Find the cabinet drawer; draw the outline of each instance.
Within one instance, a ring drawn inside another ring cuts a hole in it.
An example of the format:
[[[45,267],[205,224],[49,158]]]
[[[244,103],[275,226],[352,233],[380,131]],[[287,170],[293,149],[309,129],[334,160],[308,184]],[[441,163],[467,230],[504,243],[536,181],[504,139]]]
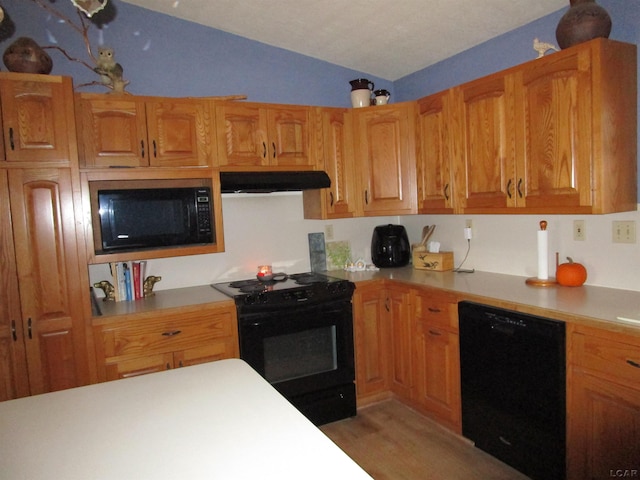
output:
[[[574,364],[584,368],[601,372],[609,376],[640,383],[640,345],[622,342],[575,332],[573,336],[574,352]]]
[[[458,325],[457,300],[455,296],[440,293],[436,294],[427,294],[418,292],[415,297],[414,306],[415,304],[415,317],[421,321],[427,322],[431,325],[437,326],[451,330],[458,331]]]
[[[134,321],[125,325],[121,324],[117,326],[103,328],[101,333],[105,358],[167,352],[172,352],[206,344],[216,339],[235,336],[235,326],[230,312],[208,313],[197,312],[188,314],[181,313],[178,318],[170,318],[154,320]]]

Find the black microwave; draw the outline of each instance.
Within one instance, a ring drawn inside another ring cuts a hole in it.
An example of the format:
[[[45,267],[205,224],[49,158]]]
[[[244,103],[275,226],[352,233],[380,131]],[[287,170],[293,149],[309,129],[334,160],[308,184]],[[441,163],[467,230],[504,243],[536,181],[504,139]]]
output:
[[[212,214],[211,188],[203,186],[193,187],[141,189],[109,189],[97,191],[97,201],[102,251],[108,252],[194,245],[215,243],[215,229]]]

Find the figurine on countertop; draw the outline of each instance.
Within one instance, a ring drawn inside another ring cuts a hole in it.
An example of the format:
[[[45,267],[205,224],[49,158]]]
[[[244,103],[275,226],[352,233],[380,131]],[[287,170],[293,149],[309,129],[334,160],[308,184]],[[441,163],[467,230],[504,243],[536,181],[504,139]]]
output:
[[[144,297],[150,297],[155,295],[155,292],[153,292],[153,288],[155,284],[156,283],[160,281],[161,281],[162,277],[160,276],[149,276],[144,280],[143,285]]]
[[[93,287],[102,289],[104,293],[103,301],[111,300],[115,301],[115,288],[108,280],[104,280],[99,282],[94,283]]]
[[[554,45],[550,43],[542,42],[537,38],[535,38],[533,42],[533,49],[537,51],[538,53],[538,57],[536,58],[540,58],[544,56],[546,52],[550,50],[559,51],[559,49]]]

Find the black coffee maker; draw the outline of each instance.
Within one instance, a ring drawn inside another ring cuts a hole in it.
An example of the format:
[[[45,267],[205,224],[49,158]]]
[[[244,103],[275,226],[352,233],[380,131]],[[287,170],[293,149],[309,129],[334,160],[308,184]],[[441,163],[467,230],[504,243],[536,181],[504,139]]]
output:
[[[405,227],[401,225],[390,225],[381,225],[374,228],[371,246],[371,250],[372,260],[375,266],[382,268],[401,267],[408,264],[411,256],[410,246]]]

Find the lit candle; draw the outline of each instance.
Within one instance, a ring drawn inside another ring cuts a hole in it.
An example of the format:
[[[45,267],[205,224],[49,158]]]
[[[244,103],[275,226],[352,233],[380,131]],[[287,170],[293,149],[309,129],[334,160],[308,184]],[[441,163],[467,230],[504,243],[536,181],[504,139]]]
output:
[[[260,281],[261,280],[267,281],[272,279],[273,278],[271,265],[260,265],[258,268],[257,277]]]

